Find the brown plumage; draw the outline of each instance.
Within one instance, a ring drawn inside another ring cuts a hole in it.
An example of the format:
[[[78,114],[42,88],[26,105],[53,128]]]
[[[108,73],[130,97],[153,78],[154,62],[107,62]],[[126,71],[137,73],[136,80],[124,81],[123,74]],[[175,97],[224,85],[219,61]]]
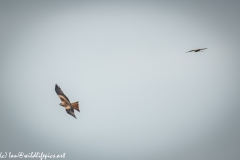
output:
[[[191,50],[187,52],[184,53],[193,52],[198,52],[206,49],[208,48],[200,48],[202,49],[197,49]]]
[[[69,99],[67,97],[62,91],[60,87],[56,84],[55,86],[55,90],[58,96],[61,100],[61,103],[59,105],[64,107],[67,113],[75,118],[76,118],[75,114],[74,113],[74,109],[80,112],[78,102],[76,102],[70,103]]]
[[[76,102],[71,103],[72,107],[79,112],[80,112],[79,107],[78,101]]]

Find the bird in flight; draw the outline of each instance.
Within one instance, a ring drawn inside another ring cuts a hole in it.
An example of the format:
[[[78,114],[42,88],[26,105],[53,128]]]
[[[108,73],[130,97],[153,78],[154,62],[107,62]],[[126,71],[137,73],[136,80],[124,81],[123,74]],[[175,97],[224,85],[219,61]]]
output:
[[[198,52],[206,49],[208,48],[200,48],[202,49],[197,49],[191,50],[187,52],[184,53],[193,52]]]
[[[66,96],[62,91],[60,87],[56,84],[55,86],[55,90],[58,96],[61,100],[61,103],[59,105],[65,108],[65,109],[67,113],[75,118],[76,118],[75,114],[74,113],[74,109],[78,111],[79,112],[80,112],[79,108],[78,101],[76,102],[70,103],[69,99]]]

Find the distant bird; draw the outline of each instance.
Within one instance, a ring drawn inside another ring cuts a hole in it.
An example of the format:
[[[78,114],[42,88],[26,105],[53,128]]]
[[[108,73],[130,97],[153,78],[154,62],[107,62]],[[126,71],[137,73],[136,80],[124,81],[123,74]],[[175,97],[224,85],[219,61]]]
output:
[[[75,114],[74,113],[74,109],[78,111],[79,112],[80,112],[78,102],[79,101],[71,103],[70,102],[69,100],[62,91],[60,87],[56,84],[55,86],[55,90],[58,96],[61,100],[61,103],[59,105],[64,107],[66,111],[66,112],[75,118],[76,118]]]
[[[191,50],[187,52],[184,53],[193,52],[198,52],[206,49],[208,48],[204,48],[200,49],[197,49]]]

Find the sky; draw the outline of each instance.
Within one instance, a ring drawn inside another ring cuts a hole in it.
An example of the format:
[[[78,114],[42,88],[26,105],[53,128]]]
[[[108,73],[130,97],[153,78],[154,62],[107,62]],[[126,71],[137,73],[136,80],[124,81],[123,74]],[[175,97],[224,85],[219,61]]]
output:
[[[0,153],[10,152],[14,154],[21,152],[27,154],[33,152],[42,152],[46,154],[66,154],[65,159],[76,160],[153,160],[157,159],[166,160],[240,160],[240,154],[240,117],[240,84],[239,42],[240,32],[240,1],[207,0],[197,1],[193,0],[147,1],[60,1],[1,0],[0,5],[0,72],[1,76],[0,91],[1,101],[0,124],[1,128],[0,141]],[[54,91],[55,83],[59,85],[71,102],[79,101],[81,113],[75,111],[76,119],[67,114],[64,108],[59,106],[60,100]],[[189,50],[207,47],[204,52],[184,53]]]

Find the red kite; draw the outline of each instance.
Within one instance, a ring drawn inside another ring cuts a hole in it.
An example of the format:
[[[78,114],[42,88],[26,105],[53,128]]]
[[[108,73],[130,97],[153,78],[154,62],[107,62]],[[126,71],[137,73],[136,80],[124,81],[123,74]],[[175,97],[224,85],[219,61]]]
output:
[[[198,52],[206,49],[208,48],[204,48],[200,49],[197,49],[191,50],[187,52],[184,53],[193,52]]]
[[[69,100],[62,91],[60,87],[56,84],[55,86],[55,90],[58,96],[61,100],[61,103],[59,105],[64,107],[66,111],[66,112],[75,118],[76,118],[75,114],[74,113],[74,109],[78,111],[79,112],[80,112],[78,102],[79,101],[71,103],[70,102]]]

